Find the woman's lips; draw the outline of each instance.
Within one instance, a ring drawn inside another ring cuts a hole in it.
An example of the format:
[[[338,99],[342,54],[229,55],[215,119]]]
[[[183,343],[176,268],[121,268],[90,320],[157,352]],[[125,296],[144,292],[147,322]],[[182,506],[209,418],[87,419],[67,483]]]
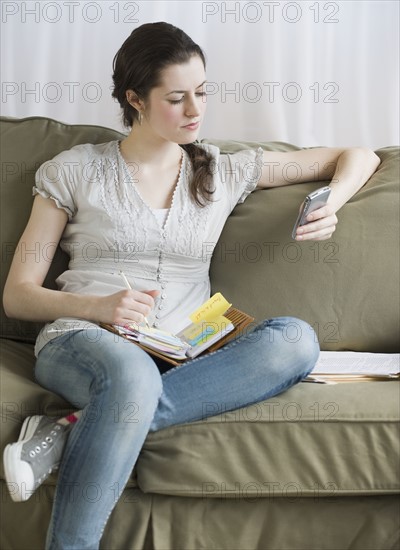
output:
[[[189,124],[190,125],[183,126],[184,129],[191,130],[195,130],[197,129],[199,125],[199,120],[198,122]]]

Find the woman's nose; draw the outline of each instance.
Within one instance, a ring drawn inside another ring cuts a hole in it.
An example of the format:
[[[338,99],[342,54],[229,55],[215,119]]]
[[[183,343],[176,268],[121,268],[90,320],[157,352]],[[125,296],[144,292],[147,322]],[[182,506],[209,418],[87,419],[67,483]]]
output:
[[[192,117],[199,116],[201,112],[200,106],[199,106],[197,98],[190,98],[187,104],[186,105],[186,112],[185,114],[190,117]]]

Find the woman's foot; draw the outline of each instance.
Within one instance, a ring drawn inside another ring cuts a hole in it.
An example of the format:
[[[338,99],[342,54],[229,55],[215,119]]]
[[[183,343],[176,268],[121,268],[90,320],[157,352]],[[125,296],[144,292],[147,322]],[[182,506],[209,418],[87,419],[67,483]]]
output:
[[[58,468],[70,429],[71,424],[64,425],[51,418],[44,416],[32,416],[25,419],[17,442],[6,446],[3,457],[6,481],[12,500],[16,502],[26,501],[51,473]]]

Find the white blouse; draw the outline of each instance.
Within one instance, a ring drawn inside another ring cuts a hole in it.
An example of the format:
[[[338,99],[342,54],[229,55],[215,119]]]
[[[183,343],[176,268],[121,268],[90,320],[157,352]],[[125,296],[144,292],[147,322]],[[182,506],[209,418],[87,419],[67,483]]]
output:
[[[174,192],[170,209],[165,212],[150,208],[140,195],[132,175],[119,151],[119,140],[96,145],[90,144],[79,145],[61,153],[41,166],[36,173],[33,193],[51,199],[67,212],[69,219],[59,245],[70,257],[68,269],[55,280],[59,290],[81,294],[106,296],[125,288],[120,269],[124,272],[132,287],[138,290],[160,290],[153,311],[148,317],[149,324],[176,333],[189,323],[189,314],[210,297],[209,267],[212,253],[228,217],[237,203],[241,203],[255,189],[261,174],[263,149],[245,150],[229,155],[221,154],[218,147],[207,144],[198,144],[213,155],[213,181],[215,188],[212,201],[203,208],[196,205],[189,196],[189,186],[192,170],[188,154],[183,150],[181,169]],[[100,331],[95,319],[91,322],[82,319],[62,318],[46,325],[39,334],[35,348],[36,355],[49,340],[69,330],[81,329]],[[87,338],[96,339],[91,331]]]

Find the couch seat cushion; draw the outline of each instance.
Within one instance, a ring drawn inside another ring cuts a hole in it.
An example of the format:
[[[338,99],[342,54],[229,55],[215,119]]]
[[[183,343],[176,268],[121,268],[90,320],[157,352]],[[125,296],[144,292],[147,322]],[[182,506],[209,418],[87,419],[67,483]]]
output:
[[[353,494],[389,494],[399,492],[399,431],[400,407],[398,382],[369,382],[331,385],[302,383],[269,400],[230,412],[224,412],[217,403],[204,403],[205,410],[216,414],[201,421],[174,426],[148,435],[129,485],[136,486],[136,476],[143,492],[185,496],[229,498],[271,496],[329,496]],[[6,340],[1,340],[1,453],[6,444],[16,441],[24,417],[34,414],[44,414],[56,417],[65,415],[73,410],[66,401],[35,383],[33,371],[34,359],[32,345]],[[54,484],[57,476],[51,476],[45,484]],[[3,468],[0,474],[4,479]]]
[[[0,360],[1,406],[1,429],[0,434],[1,438],[0,445],[1,456],[6,445],[17,441],[23,420],[28,416],[40,414],[58,418],[66,415],[76,410],[62,398],[40,386],[34,379],[34,367],[35,359],[33,351],[33,345],[9,340],[3,338],[0,342],[1,350]],[[54,485],[56,481],[56,474],[52,474],[46,481],[45,485]],[[129,484],[130,488],[136,486],[135,478],[136,474],[134,471]],[[4,479],[3,461],[1,461],[0,474],[1,479]]]
[[[400,410],[398,381],[384,382],[368,382],[327,385],[302,383],[269,400],[231,412],[222,412],[202,421],[175,426],[149,434],[137,464],[138,485],[144,492],[183,496],[231,498],[282,497],[302,497],[387,494],[399,492],[399,428]],[[217,403],[204,403],[205,409],[218,411]]]

